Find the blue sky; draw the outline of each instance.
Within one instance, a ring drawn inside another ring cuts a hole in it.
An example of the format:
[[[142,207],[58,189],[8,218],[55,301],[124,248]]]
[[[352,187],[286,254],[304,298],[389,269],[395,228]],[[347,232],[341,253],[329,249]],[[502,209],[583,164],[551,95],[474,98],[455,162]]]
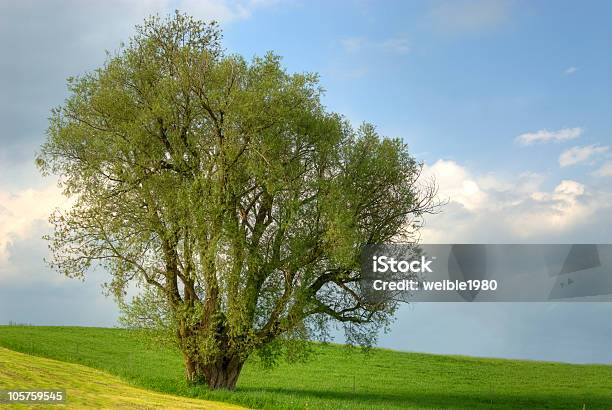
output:
[[[424,242],[612,243],[612,119],[612,3],[608,1],[523,1],[501,0],[362,1],[240,0],[54,1],[42,2],[13,0],[0,2],[0,122],[0,291],[0,323],[15,321],[40,324],[114,325],[117,313],[113,303],[99,292],[106,275],[98,271],[82,282],[61,278],[43,263],[47,247],[40,238],[49,228],[45,221],[50,209],[63,203],[53,179],[39,176],[33,164],[34,153],[43,140],[49,109],[66,98],[65,77],[89,71],[104,62],[104,49],[113,50],[133,33],[133,26],[150,13],[168,14],[177,8],[199,18],[220,20],[227,50],[250,57],[271,50],[282,56],[288,71],[317,71],[327,92],[323,100],[329,109],[343,114],[354,123],[373,122],[384,135],[403,137],[416,157],[425,163],[424,177],[437,179],[441,196],[450,200],[443,213],[427,219],[423,234]],[[381,336],[381,345],[398,349],[493,356],[612,363],[612,303],[543,303],[539,304],[420,304],[403,307],[390,334]]]
[[[294,4],[283,7],[278,5],[227,29],[225,37],[228,48],[248,56],[271,49],[281,54],[290,71],[318,71],[328,92],[326,100],[330,108],[340,111],[356,122],[364,120],[374,122],[384,133],[405,137],[416,154],[428,161],[450,158],[473,164],[478,170],[512,172],[556,170],[559,147],[554,152],[547,147],[525,150],[513,143],[516,135],[536,130],[584,127],[583,143],[609,142],[612,131],[609,94],[612,89],[612,54],[607,52],[612,44],[612,32],[608,24],[612,9],[609,2],[589,2],[584,4],[560,2],[458,1],[454,2],[349,2]]]

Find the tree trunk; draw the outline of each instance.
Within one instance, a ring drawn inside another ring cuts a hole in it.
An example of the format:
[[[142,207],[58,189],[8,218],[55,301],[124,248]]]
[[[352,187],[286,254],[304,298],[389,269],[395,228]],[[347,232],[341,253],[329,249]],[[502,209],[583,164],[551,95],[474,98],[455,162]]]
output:
[[[199,366],[196,359],[194,359],[187,354],[183,353],[185,369],[186,380],[190,383],[200,383],[202,378]]]
[[[184,359],[187,382],[196,383],[206,383],[210,389],[221,389],[234,390],[239,376],[243,366],[244,362],[236,357],[221,357],[212,362],[205,364],[199,363],[197,359],[192,358],[184,354]]]
[[[206,383],[210,389],[223,389],[234,390],[239,376],[243,366],[244,362],[235,357],[224,357],[217,360],[217,361],[203,366],[203,372]]]

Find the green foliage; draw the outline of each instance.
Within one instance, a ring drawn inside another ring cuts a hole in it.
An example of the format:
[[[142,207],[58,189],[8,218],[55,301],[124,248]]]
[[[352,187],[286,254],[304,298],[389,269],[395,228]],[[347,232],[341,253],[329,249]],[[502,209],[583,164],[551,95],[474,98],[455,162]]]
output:
[[[125,310],[124,324],[137,328],[157,329],[157,334],[173,334],[186,359],[188,378],[204,372],[209,381],[217,378],[218,369],[233,366],[238,370],[252,351],[271,352],[270,342],[323,336],[330,321],[342,322],[349,340],[371,345],[377,329],[390,321],[396,305],[392,302],[367,304],[358,293],[360,251],[365,244],[415,240],[422,215],[434,210],[435,187],[418,183],[420,168],[400,139],[382,139],[368,123],[355,131],[339,114],[327,112],[320,102],[321,88],[315,74],[288,74],[282,67],[279,57],[271,53],[250,60],[222,52],[218,27],[178,14],[166,20],[149,18],[133,38],[98,70],[69,80],[70,97],[51,114],[47,140],[36,161],[43,173],[59,174],[65,194],[74,198],[71,210],[53,215],[54,235],[49,238],[54,257],[51,264],[69,277],[82,277],[93,264],[102,264],[113,276],[108,285]],[[125,300],[126,288],[133,282],[143,287],[145,292],[132,301]]]
[[[278,409],[515,409],[583,409],[609,409],[612,402],[612,366],[596,365],[577,365],[528,361],[489,359],[398,352],[373,348],[367,356],[342,346],[310,344],[316,355],[305,363],[280,364],[273,369],[263,370],[255,355],[248,360],[234,392],[212,391],[203,386],[190,386],[184,380],[180,369],[181,355],[174,348],[146,348],[141,340],[130,336],[127,330],[65,327],[0,327],[0,346],[27,353],[85,365],[109,372],[135,385],[171,394],[237,403],[251,408]]]

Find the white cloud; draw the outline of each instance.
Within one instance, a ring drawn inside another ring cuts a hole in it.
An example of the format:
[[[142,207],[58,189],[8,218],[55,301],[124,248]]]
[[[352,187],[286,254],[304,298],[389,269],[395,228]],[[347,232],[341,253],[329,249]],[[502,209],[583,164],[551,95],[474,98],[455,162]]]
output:
[[[430,10],[429,15],[430,19],[433,24],[439,31],[455,33],[462,32],[472,32],[499,26],[508,20],[512,12],[512,5],[510,1],[504,0],[449,0],[439,2]]]
[[[340,40],[340,44],[344,49],[346,51],[351,53],[356,52],[360,50],[364,47],[367,42],[363,37],[348,37]]]
[[[552,193],[539,192],[531,197],[542,207],[535,206],[533,212],[528,212],[525,216],[525,221],[538,228],[554,232],[558,232],[571,227],[583,221],[598,208],[604,205],[603,203],[589,203],[585,202],[586,189],[585,185],[573,180],[562,180],[554,189]]]
[[[585,190],[585,186],[582,184],[572,180],[563,180],[560,184],[555,187],[554,194],[561,198],[573,198],[584,194]]]
[[[486,191],[494,191],[499,193],[516,192],[523,194],[530,194],[538,190],[542,184],[546,179],[546,175],[533,172],[522,172],[515,179],[511,180],[504,179],[492,173],[485,174],[485,175],[478,178],[478,183],[481,188]]]
[[[612,202],[610,193],[603,192],[573,180],[561,180],[551,190],[542,187],[547,177],[540,174],[524,173],[518,176],[505,179],[492,174],[476,175],[463,166],[453,161],[440,160],[432,165],[424,167],[424,177],[434,176],[439,186],[439,195],[441,199],[449,198],[449,203],[442,210],[441,214],[428,217],[422,233],[422,243],[509,243],[527,241],[559,242],[559,237],[569,241],[590,241],[589,233],[597,232],[601,235],[606,233],[597,228],[603,219],[602,215],[609,215]]]
[[[578,68],[573,66],[570,66],[572,67],[568,67],[565,71],[564,69],[564,74],[569,76],[570,75],[575,74],[578,70]]]
[[[21,190],[16,192],[9,192],[5,190],[0,190],[0,266],[9,260],[9,250],[14,240],[22,240],[30,238],[35,231],[38,223],[46,221],[53,209],[67,205],[67,199],[62,196],[60,189],[53,185],[40,189],[34,189],[30,188]]]
[[[612,176],[612,161],[607,161],[597,170],[593,173],[593,174],[597,176],[604,177]]]
[[[384,50],[395,53],[400,54],[405,54],[410,52],[411,48],[408,39],[404,36],[397,36],[399,37],[390,38],[380,43],[380,47]]]
[[[583,132],[582,128],[578,127],[572,128],[565,128],[554,131],[550,131],[545,129],[535,132],[525,133],[517,136],[515,140],[522,145],[531,145],[536,143],[557,142],[574,139],[580,137]]]
[[[434,178],[438,186],[438,191],[441,198],[451,200],[461,205],[468,210],[475,210],[481,207],[487,198],[486,193],[481,190],[477,182],[471,176],[466,169],[458,165],[456,162],[447,160],[439,160],[431,166],[425,165],[423,171],[423,178]]]
[[[577,164],[588,160],[592,157],[597,155],[602,154],[608,151],[609,147],[605,146],[591,145],[586,146],[576,146],[566,150],[560,154],[558,161],[561,167],[565,167]]]
[[[340,40],[340,44],[346,52],[353,53],[364,51],[373,52],[381,51],[396,54],[406,54],[410,52],[411,48],[407,37],[403,35],[398,35],[398,36],[386,38],[380,41],[375,41],[362,37],[348,37]]]

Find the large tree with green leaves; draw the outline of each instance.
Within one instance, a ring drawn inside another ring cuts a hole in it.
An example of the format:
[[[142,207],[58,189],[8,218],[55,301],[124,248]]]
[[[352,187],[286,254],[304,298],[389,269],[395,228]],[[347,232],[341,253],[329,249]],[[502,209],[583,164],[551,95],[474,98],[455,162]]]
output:
[[[243,364],[254,351],[273,361],[283,341],[320,337],[332,322],[343,323],[349,342],[371,344],[378,329],[389,321],[396,305],[392,302],[369,303],[359,295],[359,257],[363,245],[393,241],[414,241],[423,215],[433,210],[434,188],[419,183],[420,167],[400,140],[381,138],[370,124],[355,130],[339,115],[326,111],[320,100],[322,91],[314,74],[288,74],[273,53],[250,61],[222,50],[218,28],[178,13],[168,19],[148,18],[128,44],[109,56],[103,67],[69,81],[70,97],[52,113],[47,137],[36,162],[44,173],[58,174],[65,194],[73,198],[71,208],[50,217],[56,229],[49,239],[53,253],[52,265],[69,277],[82,277],[91,266],[101,263],[112,275],[108,285],[122,303],[128,325],[170,333],[183,354],[188,381],[206,383],[212,388],[234,388]],[[133,299],[125,298],[127,288],[135,282],[140,290]]]

